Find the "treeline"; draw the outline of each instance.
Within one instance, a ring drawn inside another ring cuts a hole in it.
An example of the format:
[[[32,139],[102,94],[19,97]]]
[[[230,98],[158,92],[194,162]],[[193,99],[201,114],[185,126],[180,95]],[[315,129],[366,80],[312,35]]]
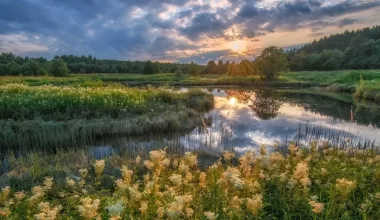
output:
[[[50,74],[53,75],[54,69],[54,63],[59,63],[60,67],[64,69],[61,75],[65,75],[67,72],[75,74],[80,73],[84,74],[89,73],[140,73],[149,74],[164,73],[193,74],[195,75],[201,72],[205,67],[194,63],[188,64],[162,63],[147,61],[130,61],[108,60],[102,60],[92,56],[80,56],[68,55],[56,56],[53,60],[48,60],[45,58],[33,58],[17,56],[11,53],[2,53],[0,56],[0,75],[13,75],[34,76],[38,76]]]
[[[366,28],[355,31],[347,31],[343,33],[333,35],[316,40],[309,44],[307,44],[300,48],[288,51],[287,54],[289,65],[289,69],[293,71],[314,70],[325,70],[352,69],[380,69],[380,26],[375,26],[372,28]]]

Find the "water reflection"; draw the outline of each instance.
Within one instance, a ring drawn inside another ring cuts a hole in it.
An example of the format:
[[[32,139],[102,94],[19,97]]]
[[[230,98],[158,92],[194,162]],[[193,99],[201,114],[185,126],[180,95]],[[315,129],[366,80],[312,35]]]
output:
[[[376,140],[375,144],[379,146],[380,128],[380,112],[379,107],[354,104],[352,100],[344,98],[329,98],[324,95],[307,94],[293,91],[253,90],[227,89],[207,89],[215,95],[215,109],[203,116],[203,124],[187,134],[148,134],[138,137],[115,137],[101,138],[92,143],[86,144],[88,154],[97,159],[107,157],[112,155],[129,156],[133,157],[142,152],[148,153],[150,150],[167,148],[169,152],[177,154],[192,150],[203,151],[213,154],[217,154],[222,151],[230,151],[243,152],[247,150],[255,149],[262,144],[272,145],[276,141],[284,143],[293,140],[305,144],[312,139],[329,140],[338,145],[342,144],[347,136],[355,141]],[[7,167],[6,163],[0,159],[0,172]],[[16,148],[12,154],[17,155],[27,154]],[[32,151],[42,150],[37,148]],[[53,149],[49,153],[55,153]]]
[[[171,147],[172,151],[182,151],[197,150],[215,153],[226,150],[240,152],[256,148],[262,144],[272,145],[276,140],[285,143],[293,140],[305,144],[314,139],[329,140],[334,144],[341,145],[347,137],[357,143],[360,142],[370,144],[366,140],[374,141],[380,134],[380,130],[375,126],[362,126],[366,125],[377,125],[378,122],[370,120],[379,117],[380,111],[372,109],[372,113],[364,107],[357,108],[352,102],[329,98],[325,96],[297,93],[290,91],[256,90],[258,91],[233,89],[215,89],[211,91],[215,97],[215,109],[204,116],[204,124],[186,135],[174,135],[168,138],[149,139],[150,141],[137,143],[146,143],[147,148],[152,145],[164,147],[165,146]],[[131,145],[137,141],[117,142],[113,138],[114,143],[113,147],[130,149]]]

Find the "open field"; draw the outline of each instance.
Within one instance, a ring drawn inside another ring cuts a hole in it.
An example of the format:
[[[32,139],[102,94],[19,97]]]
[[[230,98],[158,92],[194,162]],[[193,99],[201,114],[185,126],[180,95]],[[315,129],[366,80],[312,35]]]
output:
[[[219,158],[211,157],[207,166],[195,153],[185,153],[185,155],[167,155],[165,151],[152,151],[147,155],[142,155],[134,159],[112,157],[106,160],[90,160],[82,153],[67,155],[66,158],[82,158],[73,162],[70,167],[78,169],[72,173],[67,173],[65,178],[56,179],[47,177],[32,188],[17,184],[10,187],[4,187],[0,195],[0,218],[13,219],[26,219],[33,218],[42,219],[47,216],[58,219],[92,219],[96,218],[109,219],[237,219],[341,219],[342,215],[347,219],[376,219],[380,212],[380,184],[380,168],[379,164],[380,158],[375,150],[356,150],[350,147],[349,140],[344,149],[336,149],[324,143],[313,142],[309,148],[301,149],[291,144],[288,149],[275,149],[270,154],[264,145],[256,153],[249,151],[239,158],[233,153],[225,153]],[[12,165],[14,170],[7,175],[13,178],[20,178],[28,172],[45,170],[37,167],[48,167],[50,158],[46,160],[42,158],[30,164],[14,161]],[[60,163],[60,158],[52,157],[54,166]],[[24,166],[31,167],[26,170]]]

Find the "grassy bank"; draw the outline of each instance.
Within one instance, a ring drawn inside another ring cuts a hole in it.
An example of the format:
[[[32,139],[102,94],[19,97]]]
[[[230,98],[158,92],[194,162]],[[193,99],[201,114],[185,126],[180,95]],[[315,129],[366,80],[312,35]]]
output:
[[[165,89],[144,88],[144,89],[114,86],[91,88],[75,87],[35,86],[35,87],[17,84],[0,85],[0,144],[2,148],[18,146],[26,147],[31,146],[75,146],[82,145],[93,138],[101,136],[114,135],[133,135],[159,131],[164,132],[188,130],[201,123],[200,113],[213,108],[213,96],[199,90],[191,90],[187,92],[176,92]]]
[[[233,153],[225,153],[214,165],[204,167],[200,166],[201,162],[194,153],[187,153],[183,156],[177,155],[167,156],[165,151],[153,151],[146,157],[131,159],[116,158],[80,163],[77,173],[61,180],[48,177],[29,191],[18,191],[16,186],[4,187],[0,195],[0,217],[8,219],[27,219],[31,218],[44,219],[48,216],[51,219],[92,219],[96,218],[111,219],[273,219],[376,219],[380,211],[379,201],[380,158],[374,150],[353,150],[348,140],[346,149],[332,148],[325,143],[314,142],[308,149],[300,149],[291,144],[284,154],[275,150],[269,154],[263,145],[257,153],[248,152],[238,159]],[[8,175],[18,175],[12,172]]]
[[[149,84],[156,86],[168,85],[175,86],[221,86],[232,85],[255,86],[283,87],[298,88],[320,87],[327,91],[334,92],[345,92],[353,94],[356,90],[360,90],[355,97],[373,101],[377,101],[376,96],[380,97],[378,91],[380,79],[380,70],[342,70],[340,71],[319,71],[289,72],[283,73],[277,81],[267,82],[263,82],[256,76],[239,77],[222,75],[203,75],[199,76],[183,75],[178,76],[169,73],[149,75],[137,74],[75,74],[65,78],[43,77],[0,77],[0,84],[20,83],[35,86],[44,85],[49,84],[59,86],[65,85],[87,87],[100,87],[117,82],[129,85],[138,86],[145,86]],[[359,88],[361,77],[365,83]]]

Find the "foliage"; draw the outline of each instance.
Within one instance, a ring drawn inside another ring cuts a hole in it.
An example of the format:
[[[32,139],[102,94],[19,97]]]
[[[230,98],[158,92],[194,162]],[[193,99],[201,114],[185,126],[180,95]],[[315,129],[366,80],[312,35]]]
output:
[[[289,61],[289,68],[294,71],[311,70],[327,70],[325,71],[341,69],[376,69],[380,68],[379,64],[380,62],[380,26],[375,26],[372,28],[366,28],[355,31],[347,31],[341,34],[333,35],[316,40],[312,44],[307,44],[300,48],[291,50],[286,53]]]
[[[156,74],[161,73],[161,71],[158,63],[156,62],[147,61],[145,64],[143,71],[144,74]]]
[[[52,61],[52,63],[51,67],[50,72],[52,76],[61,77],[68,76],[69,70],[67,67],[66,63],[61,59],[56,59]]]
[[[287,64],[287,60],[283,49],[273,46],[264,49],[256,60],[255,63],[259,72],[260,77],[264,80],[267,81],[273,80],[277,78],[279,73],[282,71],[286,70]]]
[[[84,163],[75,178],[68,176],[63,181],[48,177],[29,191],[18,191],[14,188],[4,187],[0,195],[0,215],[8,219],[28,219],[32,218],[43,219],[92,219],[96,218],[111,219],[242,219],[318,219],[376,219],[380,212],[380,197],[378,184],[380,169],[379,163],[380,157],[375,150],[365,150],[350,149],[350,140],[346,140],[347,149],[335,149],[322,142],[313,142],[309,148],[303,149],[291,144],[284,153],[280,153],[276,147],[270,154],[264,145],[256,152],[249,151],[239,158],[233,153],[227,152],[215,163],[205,168],[199,165],[200,161],[195,153],[186,153],[182,156],[167,156],[166,151],[151,151],[148,158],[138,156],[134,159],[128,160],[119,158],[95,161],[91,167]]]

